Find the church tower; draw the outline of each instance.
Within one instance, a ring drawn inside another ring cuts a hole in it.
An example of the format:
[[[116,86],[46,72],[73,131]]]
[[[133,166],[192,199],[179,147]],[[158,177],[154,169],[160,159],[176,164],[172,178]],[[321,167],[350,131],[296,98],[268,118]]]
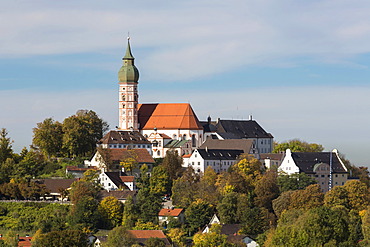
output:
[[[131,52],[130,43],[130,38],[128,38],[128,42],[125,56],[123,58],[123,64],[118,73],[119,87],[119,130],[131,130],[138,131],[138,113],[137,109],[138,99],[138,88],[139,72],[134,63],[134,58]]]

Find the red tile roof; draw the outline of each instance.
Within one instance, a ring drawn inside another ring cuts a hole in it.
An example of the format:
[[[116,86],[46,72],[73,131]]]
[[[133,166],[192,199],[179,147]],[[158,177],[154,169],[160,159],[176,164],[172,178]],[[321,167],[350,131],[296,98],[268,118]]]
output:
[[[170,216],[174,217],[178,217],[181,213],[184,210],[181,208],[176,208],[174,209],[161,209],[158,215],[161,216],[170,217]]]
[[[163,232],[164,231],[158,230],[128,230],[129,233],[135,238],[166,238],[166,237]]]
[[[134,176],[120,176],[120,178],[122,181],[123,182],[133,182],[134,180]]]
[[[191,154],[186,154],[181,157],[185,158],[190,158],[191,156]]]
[[[154,159],[153,158],[149,153],[147,149],[129,149],[131,150],[123,149],[109,149],[110,151],[110,156],[112,161],[121,161],[130,157],[133,156],[136,158],[138,163],[155,163]]]
[[[159,129],[203,129],[203,128],[189,103],[181,103],[165,104],[138,104],[138,116],[141,129],[151,130],[155,128]]]
[[[30,237],[19,237],[19,239],[18,246],[21,247],[31,246],[31,242],[32,238]]]

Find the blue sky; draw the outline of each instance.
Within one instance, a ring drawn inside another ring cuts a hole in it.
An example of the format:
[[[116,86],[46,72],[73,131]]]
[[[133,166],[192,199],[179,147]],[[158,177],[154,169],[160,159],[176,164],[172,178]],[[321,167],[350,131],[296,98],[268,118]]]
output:
[[[265,0],[261,1],[243,0],[220,1],[216,0],[160,1],[95,1],[41,1],[10,1],[0,0],[1,5],[0,14],[0,127],[5,127],[14,141],[13,146],[17,153],[22,147],[31,145],[33,126],[50,116],[59,121],[73,114],[79,109],[93,109],[114,128],[118,123],[117,98],[117,75],[126,46],[126,33],[130,32],[132,49],[136,64],[140,71],[139,91],[141,102],[190,102],[200,119],[212,118],[237,119],[247,119],[250,114],[280,142],[295,138],[320,143],[328,150],[336,148],[356,165],[369,165],[370,113],[370,1],[318,0],[313,1],[287,0]]]

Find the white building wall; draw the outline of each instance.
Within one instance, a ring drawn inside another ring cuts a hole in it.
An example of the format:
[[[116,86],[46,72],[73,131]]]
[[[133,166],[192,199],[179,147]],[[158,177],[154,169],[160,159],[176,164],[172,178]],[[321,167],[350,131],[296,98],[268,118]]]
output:
[[[289,175],[296,173],[299,173],[299,168],[295,163],[292,157],[292,154],[290,149],[287,149],[286,152],[285,156],[278,170],[284,172]]]

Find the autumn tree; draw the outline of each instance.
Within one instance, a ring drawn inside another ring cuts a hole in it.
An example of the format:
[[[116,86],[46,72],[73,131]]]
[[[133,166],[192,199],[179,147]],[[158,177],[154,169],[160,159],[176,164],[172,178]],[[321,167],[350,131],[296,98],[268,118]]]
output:
[[[105,224],[104,224],[107,229],[120,225],[122,221],[123,204],[114,197],[110,196],[105,198],[99,203],[98,210],[102,217]]]
[[[138,157],[135,151],[136,150],[129,150],[128,149],[127,154],[124,158],[120,163],[120,167],[121,165],[123,167],[125,172],[129,172],[132,176],[133,172],[133,170],[137,168],[139,164],[138,159]]]
[[[262,174],[264,169],[260,161],[253,156],[251,155],[247,155],[240,158],[242,159],[236,164],[232,166],[232,170],[236,172],[242,176],[246,182],[247,191],[250,191],[254,189],[255,183],[257,180]]]
[[[55,121],[51,118],[46,118],[43,122],[37,123],[37,127],[33,129],[33,137],[32,144],[36,147],[48,157],[57,156],[61,152],[63,141],[63,137],[62,124],[57,121]]]
[[[356,180],[350,180],[345,183],[344,188],[347,190],[348,194],[348,201],[350,208],[358,211],[368,208],[366,207],[370,205],[370,193],[369,189],[366,184],[360,181]]]
[[[160,165],[161,166],[154,167],[150,178],[150,193],[157,195],[162,195],[167,194],[171,192],[171,181],[168,172],[164,166]]]
[[[271,212],[273,211],[272,208],[272,200],[276,199],[279,195],[279,188],[277,182],[277,173],[274,171],[270,170],[265,173],[256,183],[256,184],[254,192],[256,195],[255,199],[254,197],[255,204],[259,207],[263,207],[267,209]]]
[[[333,188],[325,194],[324,199],[324,205],[328,207],[341,206],[346,207],[344,208],[350,209],[349,202],[348,192],[344,186],[336,186]]]
[[[177,150],[168,150],[166,153],[166,155],[163,160],[162,164],[168,172],[171,180],[174,180],[180,177],[182,172],[182,165],[183,161],[181,155],[180,157]]]
[[[13,142],[8,136],[7,138],[8,133],[6,129],[4,128],[3,127],[0,131],[0,164],[1,164],[7,160],[8,158],[12,158],[13,153],[12,146],[12,142]]]
[[[64,230],[60,231],[53,231],[45,234],[41,234],[37,239],[36,243],[35,243],[37,247],[51,247],[49,246],[58,247],[72,246],[77,247],[86,247],[87,245],[87,235],[81,231],[79,230]]]
[[[208,203],[212,205],[215,205],[220,201],[221,195],[220,191],[217,185],[218,181],[218,176],[217,174],[211,166],[208,166],[205,170],[204,174],[200,177],[200,181],[197,184],[196,194],[195,197],[203,200]]]
[[[210,231],[209,233],[198,233],[194,235],[193,239],[194,245],[195,247],[212,246],[224,246],[222,247],[230,246],[227,241],[227,236],[223,234],[221,234],[221,226],[217,224],[215,224],[211,226]]]
[[[317,184],[312,184],[314,185],[310,185],[303,190],[298,190],[291,194],[290,203],[290,204],[289,208],[294,209],[309,209],[317,207],[323,205],[324,194],[323,194],[319,185]]]
[[[324,148],[322,145],[314,143],[309,143],[298,139],[294,139],[286,142],[278,143],[274,146],[273,154],[274,153],[279,153],[284,152],[288,149],[289,149],[293,152],[321,152],[325,149]]]

